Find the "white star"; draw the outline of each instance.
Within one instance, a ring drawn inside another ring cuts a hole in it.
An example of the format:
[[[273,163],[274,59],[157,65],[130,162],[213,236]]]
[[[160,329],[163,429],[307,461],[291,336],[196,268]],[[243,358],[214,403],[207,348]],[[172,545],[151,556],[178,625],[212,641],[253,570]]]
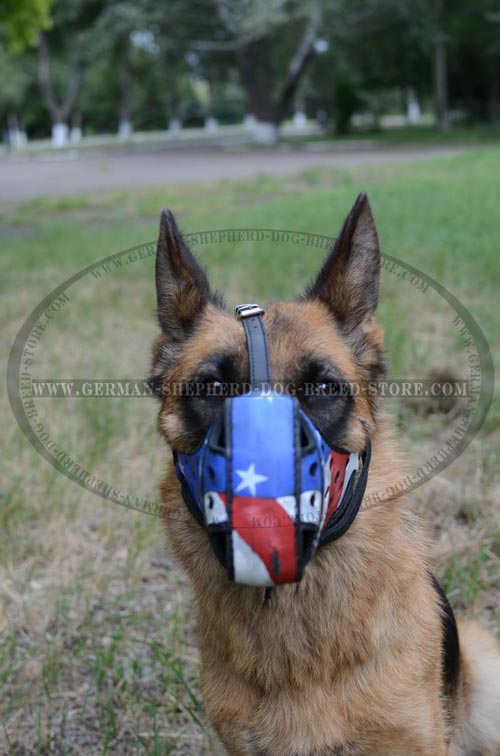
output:
[[[255,473],[255,465],[253,462],[246,471],[242,470],[236,470],[236,473],[241,477],[241,481],[234,492],[238,493],[248,487],[252,496],[256,496],[256,485],[261,482],[268,480],[268,477]]]

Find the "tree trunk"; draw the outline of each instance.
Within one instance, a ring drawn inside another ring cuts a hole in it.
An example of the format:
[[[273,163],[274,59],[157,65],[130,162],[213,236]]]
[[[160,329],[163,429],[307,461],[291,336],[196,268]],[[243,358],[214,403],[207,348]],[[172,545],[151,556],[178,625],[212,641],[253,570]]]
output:
[[[39,35],[39,83],[43,98],[52,118],[52,141],[54,147],[61,147],[67,145],[69,132],[67,122],[76,102],[81,86],[83,75],[83,64],[81,58],[81,46],[79,38],[75,42],[76,53],[73,73],[64,98],[63,102],[58,102],[54,91],[50,61],[50,51],[45,34],[42,31]]]
[[[119,136],[124,139],[130,138],[133,132],[132,115],[132,87],[133,83],[132,70],[132,44],[130,34],[127,34],[124,38],[121,53],[122,66],[121,75],[121,101],[119,131]]]
[[[443,27],[444,0],[435,0],[436,26],[434,41],[434,79],[435,101],[436,120],[438,127],[441,131],[446,131],[449,127],[448,90],[448,80],[447,59],[446,38]]]
[[[179,84],[181,74],[178,66],[178,62],[172,54],[167,53],[164,59],[164,65],[167,75],[166,83],[168,90],[168,127],[170,134],[174,137],[178,136],[182,133],[181,104],[181,98]]]
[[[218,122],[214,114],[214,107],[213,94],[214,84],[213,86],[214,78],[213,73],[210,69],[206,72],[207,92],[207,100],[205,110],[204,129],[209,134],[214,134],[218,132]]]
[[[247,120],[256,141],[262,143],[275,143],[277,136],[276,120],[277,115],[276,106],[273,97],[270,78],[272,67],[270,47],[267,40],[260,39],[245,43],[239,50],[238,59],[240,79],[247,96],[247,107],[248,115],[254,118]]]
[[[77,111],[72,114],[71,122],[70,141],[73,143],[79,143],[82,138],[82,131],[81,122],[82,124],[81,114]]]
[[[307,65],[314,55],[314,51],[312,43],[310,49],[301,58],[300,63],[294,71],[290,71],[282,90],[276,110],[275,123],[278,128],[285,118],[290,105],[292,102],[301,78]]]
[[[321,19],[321,12],[319,3],[314,3],[311,15],[299,45],[289,65],[286,79],[281,91],[277,106],[276,119],[276,125],[279,126],[286,116],[288,109],[294,98],[301,79],[308,64],[314,55],[314,47]]]
[[[7,116],[7,142],[10,149],[15,150],[20,149],[26,145],[26,135],[21,126],[16,112],[9,112]]]
[[[406,114],[406,120],[409,125],[414,125],[419,123],[421,118],[421,111],[415,89],[413,87],[409,87],[407,91]]]
[[[276,87],[276,83],[272,81],[273,67],[273,51],[269,39],[265,37],[245,43],[239,50],[238,61],[241,83],[247,94],[248,107],[247,112],[256,118],[255,133],[259,141],[274,141],[280,126],[286,116],[308,63],[314,55],[314,46],[321,18],[320,3],[314,2],[311,14],[301,39],[289,64],[285,79],[281,86]]]
[[[489,86],[488,104],[490,124],[493,130],[498,130],[500,125],[499,112],[499,101],[500,79],[494,77],[490,79]]]
[[[238,52],[238,64],[241,82],[247,96],[248,110],[258,121],[266,123],[274,123],[276,119],[276,105],[273,99],[272,84],[269,79],[270,71],[272,70],[270,49],[267,40],[260,39],[251,41],[242,45]]]

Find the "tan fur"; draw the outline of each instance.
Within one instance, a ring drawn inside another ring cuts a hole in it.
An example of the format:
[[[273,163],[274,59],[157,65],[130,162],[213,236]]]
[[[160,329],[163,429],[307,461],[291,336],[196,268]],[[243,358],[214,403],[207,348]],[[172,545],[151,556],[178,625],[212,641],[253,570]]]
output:
[[[206,534],[186,510],[174,471],[169,469],[161,490],[168,541],[191,579],[194,594],[206,711],[230,756],[473,756],[495,755],[493,743],[500,743],[500,660],[490,638],[474,625],[461,625],[463,641],[461,682],[452,700],[443,700],[441,659],[442,627],[436,594],[429,578],[429,549],[423,525],[402,496],[387,496],[382,506],[364,506],[343,538],[320,549],[306,568],[302,582],[276,588],[271,601],[264,602],[264,590],[231,583],[213,553]],[[356,352],[321,300],[271,305],[264,318],[268,336],[272,376],[279,380],[293,374],[297,360],[305,353],[332,358],[349,380],[366,381],[382,346],[382,333],[370,315],[357,328],[364,333],[364,353]],[[373,450],[365,502],[374,494],[395,489],[405,470],[386,415],[364,395],[356,396],[344,443],[350,450],[362,450],[370,436]],[[165,374],[166,380],[187,381],[205,357],[218,348],[230,349],[246,371],[247,355],[243,325],[210,304],[174,364]],[[179,411],[179,399],[168,395],[163,401],[158,427],[170,445],[179,450],[190,450],[190,429]],[[162,336],[154,346],[156,357],[162,352]]]

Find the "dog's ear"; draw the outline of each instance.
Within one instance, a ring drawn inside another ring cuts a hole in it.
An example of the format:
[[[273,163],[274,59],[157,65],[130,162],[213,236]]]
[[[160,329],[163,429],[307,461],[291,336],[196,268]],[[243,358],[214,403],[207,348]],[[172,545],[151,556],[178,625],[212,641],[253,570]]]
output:
[[[161,215],[156,261],[157,312],[160,325],[167,343],[173,345],[182,343],[192,330],[207,304],[211,302],[216,303],[217,298],[212,294],[207,277],[186,244],[178,228],[173,215],[169,210],[164,210]]]
[[[378,237],[369,201],[367,195],[362,193],[358,197],[344,224],[340,234],[322,268],[315,282],[311,285],[306,293],[307,299],[317,299],[327,306],[341,328],[346,333],[353,331],[367,318],[374,315],[378,303],[380,271],[380,253]]]

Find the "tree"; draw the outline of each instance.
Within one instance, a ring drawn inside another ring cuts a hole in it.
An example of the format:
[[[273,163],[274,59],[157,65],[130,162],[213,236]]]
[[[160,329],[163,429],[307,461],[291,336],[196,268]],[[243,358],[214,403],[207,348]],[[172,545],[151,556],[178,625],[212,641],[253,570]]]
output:
[[[230,43],[235,51],[242,85],[247,95],[249,112],[260,122],[258,134],[263,140],[273,140],[292,102],[298,86],[308,64],[314,56],[316,39],[321,26],[322,10],[319,0],[310,0],[304,3],[290,2],[286,0],[215,0],[222,24],[230,36]]]
[[[82,81],[86,62],[85,47],[91,30],[103,8],[104,0],[56,0],[53,10],[53,24],[50,32],[40,31],[38,41],[39,65],[39,82],[43,98],[52,118],[52,144],[57,147],[65,146],[68,139],[68,121],[75,108]],[[55,65],[53,59],[52,50],[56,50]]]
[[[449,49],[449,77],[450,95],[455,103],[468,114],[469,119],[488,120],[494,128],[498,128],[498,103],[500,84],[500,10],[498,0],[477,0],[473,3],[462,0],[456,0],[449,15],[448,25]]]
[[[133,97],[134,75],[134,49],[133,34],[139,34],[147,29],[148,23],[151,19],[152,8],[148,0],[115,0],[115,2],[106,4],[94,27],[94,41],[93,46],[94,54],[107,56],[111,58],[118,74],[119,97],[120,101],[118,120],[118,133],[123,138],[129,138],[133,131]]]
[[[21,53],[13,53],[0,43],[0,80],[2,84],[0,91],[0,119],[6,123],[6,136],[8,144],[11,148],[21,147],[25,140],[25,133],[20,120],[20,112],[26,100],[27,92],[32,79],[33,72],[30,57]]]
[[[429,91],[431,69],[428,51],[424,49],[420,29],[413,21],[410,5],[402,0],[344,0],[324,6],[321,35],[325,40],[327,49],[317,59],[307,75],[308,81],[307,101],[310,108],[320,114],[321,120],[327,124],[333,124],[337,133],[343,134],[349,132],[353,113],[366,113],[368,122],[375,126],[387,103],[407,113],[409,95],[421,97]]]
[[[51,66],[51,57],[49,44],[45,35],[42,31],[39,35],[39,79],[41,91],[52,118],[52,139],[54,147],[63,147],[68,141],[68,119],[74,108],[81,85],[83,74],[82,43],[80,38],[76,40],[73,52],[74,60],[68,72],[67,81],[65,85],[65,93],[62,99],[58,98],[55,92],[53,72]]]
[[[8,145],[14,148],[22,146],[27,138],[21,121],[19,111],[24,103],[27,91],[32,79],[32,72],[29,57],[22,52],[35,42],[40,30],[49,28],[51,21],[50,12],[53,0],[3,0],[0,10],[0,115],[6,122],[6,137]]]
[[[3,0],[0,9],[0,34],[12,50],[19,52],[26,47],[36,42],[37,36],[40,30],[49,28],[51,20],[50,11],[54,0]]]
[[[89,130],[110,131],[119,123],[122,134],[130,134],[133,128],[164,128],[169,120],[177,128],[182,120],[198,126],[212,116],[234,122],[246,112],[256,117],[258,137],[273,138],[294,104],[305,100],[312,111],[324,111],[338,131],[348,131],[354,111],[381,115],[386,105],[406,108],[410,91],[421,100],[434,100],[437,124],[446,129],[450,107],[472,118],[498,120],[500,88],[500,0],[382,0],[189,0],[169,0],[163,4],[153,0],[4,0],[0,9],[0,78],[0,118],[9,121],[13,133],[19,130],[16,122],[25,122],[32,133],[43,135],[52,124],[55,138],[64,143],[70,119],[82,114]],[[28,46],[21,55],[13,54],[12,46],[26,44],[39,30],[38,65],[39,92],[33,91],[33,54]]]
[[[222,27],[215,11],[214,0],[191,0],[190,4],[182,0],[171,0],[167,7],[160,7],[156,4],[151,17],[151,26],[154,30],[155,40],[157,44],[167,98],[167,107],[170,128],[174,133],[179,130],[184,119],[202,122],[210,117],[213,98],[213,85],[220,76],[226,79],[231,68],[235,49],[226,30]],[[201,93],[201,100],[195,95]]]
[[[447,40],[444,17],[445,9],[445,0],[434,0],[434,25],[433,38],[434,60],[434,92],[435,100],[436,120],[438,127],[441,131],[446,131],[449,127],[448,86]]]
[[[448,126],[448,52],[449,36],[447,27],[450,13],[446,0],[414,0],[410,3],[405,0],[351,0],[348,28],[348,32],[357,52],[362,69],[361,78],[366,87],[398,87],[407,97],[408,91],[433,92],[436,120],[439,128],[445,130]]]

